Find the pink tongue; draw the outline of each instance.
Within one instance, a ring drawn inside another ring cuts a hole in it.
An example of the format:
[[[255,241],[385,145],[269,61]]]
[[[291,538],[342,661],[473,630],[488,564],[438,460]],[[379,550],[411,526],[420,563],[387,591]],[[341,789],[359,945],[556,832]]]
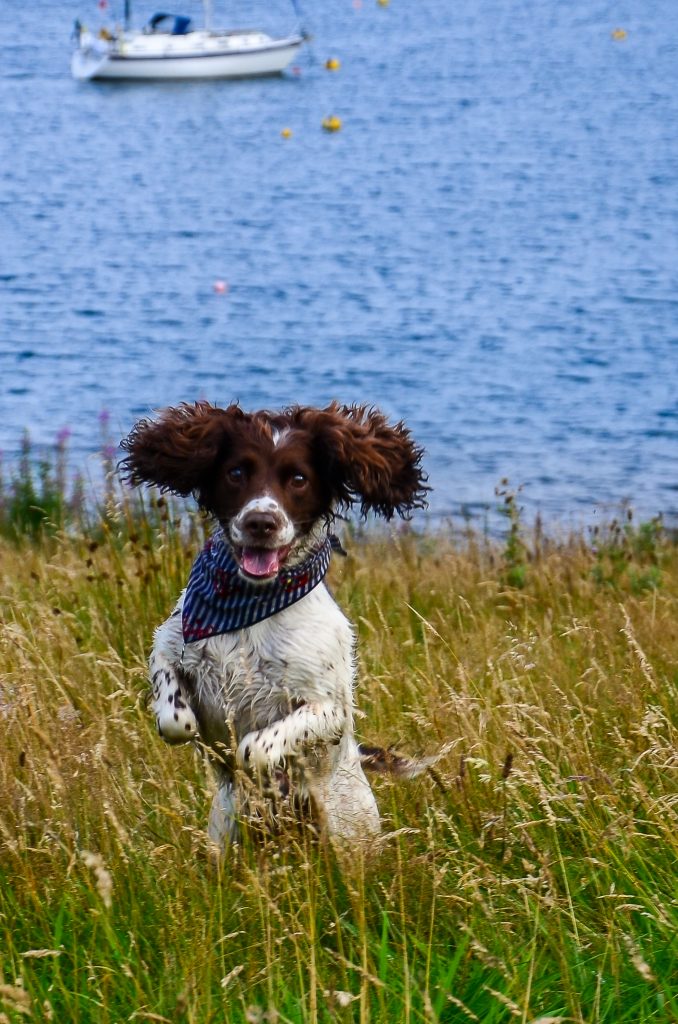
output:
[[[245,547],[242,554],[242,567],[249,575],[260,577],[265,577],[277,574],[280,566],[279,552],[275,549],[269,549]]]

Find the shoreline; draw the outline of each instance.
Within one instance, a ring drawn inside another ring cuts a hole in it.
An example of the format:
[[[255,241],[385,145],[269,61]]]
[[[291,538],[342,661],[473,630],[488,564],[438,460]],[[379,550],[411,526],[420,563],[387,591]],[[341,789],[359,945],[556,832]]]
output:
[[[109,415],[103,413],[99,420],[101,444],[88,460],[87,471],[72,468],[68,445],[70,434],[66,429],[60,432],[51,446],[34,447],[26,431],[20,453],[13,462],[7,463],[0,458],[0,535],[40,532],[42,521],[52,530],[94,528],[101,515],[126,514],[137,505],[141,508],[157,499],[152,490],[140,496],[120,481],[116,468],[121,452],[108,435]],[[412,530],[424,533],[463,535],[470,530],[497,540],[501,538],[508,517],[517,519],[525,533],[545,534],[552,538],[560,538],[608,529],[615,523],[646,523],[660,521],[667,535],[678,538],[678,511],[638,513],[631,501],[601,502],[559,513],[543,511],[539,503],[530,499],[528,488],[503,478],[495,483],[493,495],[486,500],[469,503],[460,502],[450,509],[436,508],[434,495],[429,509],[415,512],[409,520],[395,520],[388,524],[369,523],[370,529],[374,534]],[[171,503],[182,514],[194,514],[190,503],[171,498]],[[365,526],[349,514],[351,528],[361,533]]]

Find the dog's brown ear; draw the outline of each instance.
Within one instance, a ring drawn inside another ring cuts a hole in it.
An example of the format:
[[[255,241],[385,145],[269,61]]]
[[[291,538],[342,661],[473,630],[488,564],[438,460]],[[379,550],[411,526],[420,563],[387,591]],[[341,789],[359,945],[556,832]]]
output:
[[[406,519],[413,510],[427,507],[427,476],[420,465],[424,450],[415,444],[408,430],[401,421],[391,426],[383,414],[372,407],[333,403],[324,410],[301,409],[291,410],[312,432],[319,451],[319,461],[338,504],[347,507],[358,502],[362,516],[372,511],[390,520],[396,513]]]
[[[222,410],[204,400],[193,404],[185,403],[164,410],[156,420],[142,419],[121,443],[121,448],[129,454],[119,463],[123,478],[129,483],[135,485],[144,483],[157,485],[161,490],[168,490],[178,495],[187,496],[201,489],[208,474],[224,450],[235,420],[245,418],[244,414],[236,404]]]

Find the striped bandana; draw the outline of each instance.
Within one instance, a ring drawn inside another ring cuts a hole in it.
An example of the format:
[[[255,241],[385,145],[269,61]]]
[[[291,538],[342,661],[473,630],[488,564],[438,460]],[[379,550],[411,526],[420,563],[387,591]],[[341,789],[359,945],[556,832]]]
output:
[[[302,563],[280,571],[270,582],[255,584],[240,576],[237,563],[221,529],[208,540],[192,567],[183,603],[182,624],[184,643],[190,643],[223,633],[242,629],[264,620],[295,603],[305,596],[320,583],[328,571],[332,550],[332,543],[329,537]]]

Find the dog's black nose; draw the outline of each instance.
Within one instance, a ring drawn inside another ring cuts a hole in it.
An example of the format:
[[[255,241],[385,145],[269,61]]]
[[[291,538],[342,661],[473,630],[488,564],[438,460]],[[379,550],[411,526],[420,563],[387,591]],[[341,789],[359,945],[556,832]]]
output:
[[[273,513],[260,511],[253,511],[246,516],[242,523],[243,531],[254,541],[265,541],[271,537],[280,527],[280,521]]]

